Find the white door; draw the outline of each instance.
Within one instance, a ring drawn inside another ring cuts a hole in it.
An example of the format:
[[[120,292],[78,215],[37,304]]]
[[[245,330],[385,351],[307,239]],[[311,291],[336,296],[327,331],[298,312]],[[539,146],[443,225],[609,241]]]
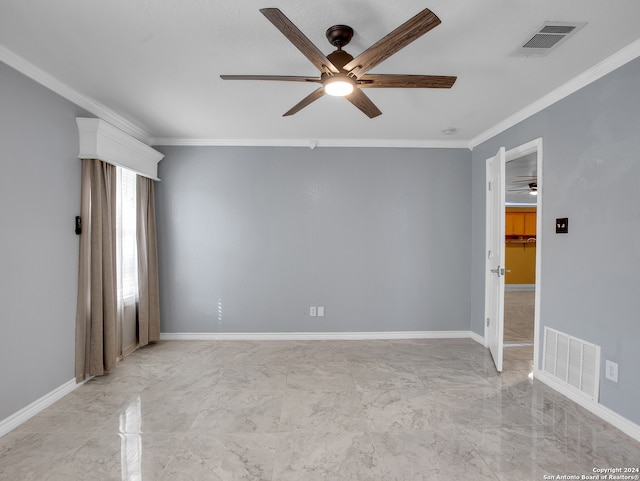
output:
[[[504,205],[505,189],[504,177],[505,173],[505,148],[501,147],[496,156],[487,160],[487,185],[486,224],[487,228],[486,243],[485,321],[485,341],[489,348],[498,372],[502,372],[503,358],[504,312],[504,274],[505,254],[504,250],[505,228],[505,209]]]

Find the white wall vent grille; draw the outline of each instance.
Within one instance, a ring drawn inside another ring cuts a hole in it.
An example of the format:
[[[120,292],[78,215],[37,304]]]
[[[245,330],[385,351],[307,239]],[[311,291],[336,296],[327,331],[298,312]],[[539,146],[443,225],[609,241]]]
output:
[[[586,23],[572,22],[545,22],[534,34],[528,37],[514,53],[517,56],[544,56],[556,48],[569,37],[586,25]]]
[[[543,370],[564,384],[580,392],[591,400],[598,401],[600,368],[600,346],[595,345],[552,329],[545,326],[543,356]]]

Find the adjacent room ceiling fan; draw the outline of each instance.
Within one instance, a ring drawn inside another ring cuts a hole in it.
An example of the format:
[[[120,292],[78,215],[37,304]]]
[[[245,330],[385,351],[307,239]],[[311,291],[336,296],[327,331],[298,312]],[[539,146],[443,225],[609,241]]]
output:
[[[289,76],[279,75],[220,75],[223,80],[264,80],[318,83],[322,85],[285,113],[284,116],[292,115],[326,94],[337,96],[343,96],[370,118],[376,117],[382,113],[361,89],[368,88],[451,88],[458,77],[450,76],[384,74],[367,74],[368,71],[441,23],[440,19],[428,9],[422,11],[384,37],[355,58],[342,49],[352,39],[354,29],[345,25],[336,25],[329,28],[326,33],[327,40],[338,49],[326,56],[277,8],[266,8],[259,11],[303,53],[320,72],[320,77]]]
[[[512,189],[507,189],[507,192],[525,193],[529,193],[531,195],[537,195],[537,176],[516,176],[523,179],[513,180],[511,184]]]

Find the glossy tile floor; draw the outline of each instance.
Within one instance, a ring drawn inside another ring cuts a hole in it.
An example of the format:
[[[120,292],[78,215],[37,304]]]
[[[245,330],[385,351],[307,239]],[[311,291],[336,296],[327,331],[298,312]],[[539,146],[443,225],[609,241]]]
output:
[[[472,340],[350,341],[168,341],[141,349],[122,362],[111,375],[92,380],[0,440],[0,479],[15,481],[253,480],[296,481],[542,480],[544,474],[591,474],[594,468],[638,466],[640,458],[640,444],[537,381],[529,380],[531,347],[509,348],[505,354],[507,371],[498,376],[485,349]]]
[[[509,291],[505,291],[504,314],[504,343],[533,343],[534,339],[534,315],[535,291]]]

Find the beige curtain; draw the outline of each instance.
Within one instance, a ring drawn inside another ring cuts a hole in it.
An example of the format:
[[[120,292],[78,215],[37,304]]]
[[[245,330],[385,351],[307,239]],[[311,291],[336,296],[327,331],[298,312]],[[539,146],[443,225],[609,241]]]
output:
[[[80,239],[78,294],[76,326],[76,380],[79,382],[91,376],[103,374],[115,367],[117,356],[116,260],[115,211],[116,167],[94,159],[82,159],[81,202],[82,232]]]
[[[137,234],[139,301],[138,312],[138,337],[139,347],[160,339],[160,324],[159,291],[156,234],[154,188],[154,181],[138,175],[136,188],[137,196]]]

